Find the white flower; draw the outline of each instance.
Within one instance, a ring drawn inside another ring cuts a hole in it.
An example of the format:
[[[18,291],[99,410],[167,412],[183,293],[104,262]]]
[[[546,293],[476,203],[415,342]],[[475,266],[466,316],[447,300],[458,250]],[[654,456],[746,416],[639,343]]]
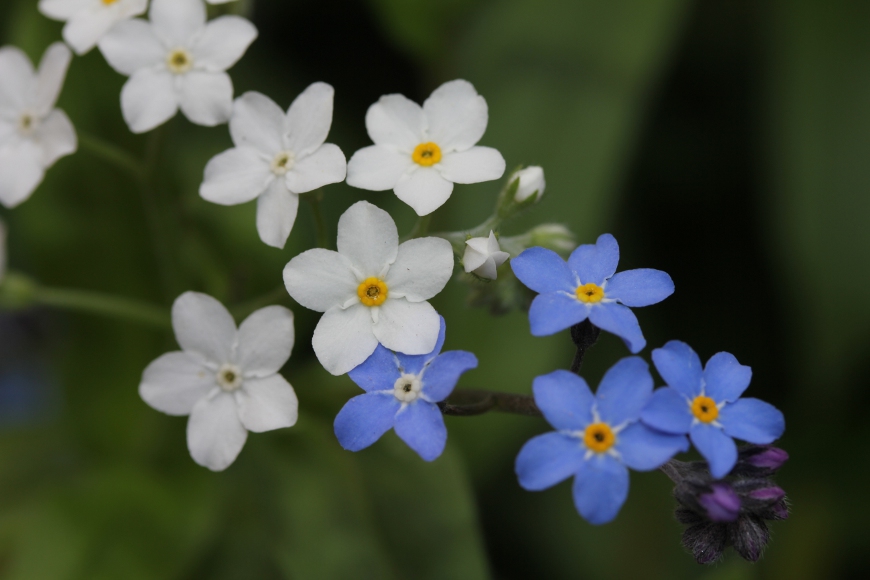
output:
[[[452,193],[454,183],[467,184],[499,179],[505,171],[505,160],[496,149],[475,146],[485,131],[488,120],[487,104],[470,83],[463,80],[455,80],[442,85],[431,94],[422,107],[399,94],[385,95],[368,109],[366,123],[368,133],[375,145],[358,150],[349,161],[347,181],[351,186],[377,191],[392,189],[399,198],[410,206],[421,216],[429,214],[445,203]]]
[[[71,58],[70,50],[62,43],[58,42],[47,48],[37,72],[24,52],[14,47],[0,47],[0,203],[11,208],[26,200],[43,180],[45,171],[60,158],[77,151],[77,139],[75,130],[66,114],[54,106],[63,84]]]
[[[284,269],[284,280],[289,294],[304,307],[324,313],[315,330],[312,342],[315,353],[326,370],[335,375],[347,373],[367,359],[380,343],[390,350],[412,355],[429,353],[435,348],[440,328],[440,317],[427,300],[439,293],[450,279],[453,268],[453,254],[450,243],[440,238],[416,238],[399,245],[396,226],[388,213],[365,201],[360,201],[349,208],[340,218],[338,228],[337,252],[318,248],[306,251],[292,259]]]
[[[139,19],[121,22],[99,41],[99,47],[109,64],[120,73],[130,76],[122,91],[121,102],[124,119],[134,133],[143,133],[160,125],[175,115],[179,108],[191,122],[212,127],[227,121],[232,110],[233,86],[227,70],[239,60],[257,35],[256,28],[246,19],[236,16],[222,16],[206,24],[206,9],[202,0],[152,0],[149,16],[150,22]]]
[[[472,238],[466,241],[467,246],[463,258],[464,268],[467,273],[473,272],[480,277],[495,280],[497,276],[497,268],[510,258],[510,254],[502,250],[492,230],[488,238],[484,237]]]
[[[346,158],[336,145],[325,142],[332,120],[334,90],[330,85],[319,82],[311,85],[295,99],[286,114],[269,98],[259,93],[249,92],[236,100],[229,126],[236,147],[213,158],[205,168],[205,176],[199,194],[208,201],[225,205],[244,203],[258,197],[257,228],[263,243],[282,249],[295,221],[299,202],[298,195],[329,184],[343,181],[346,174]]]
[[[519,180],[518,188],[514,197],[516,202],[521,202],[536,194],[536,201],[540,200],[545,190],[546,186],[543,169],[539,166],[531,166],[518,171],[512,175],[509,181],[512,182],[518,178]]]
[[[89,52],[98,42],[116,23],[142,14],[146,11],[148,0],[40,0],[38,7],[43,14],[52,19],[66,22],[63,31],[63,39],[80,55]]]
[[[190,415],[187,427],[187,442],[191,455],[196,462],[214,471],[224,470],[235,460],[245,443],[248,431],[261,432],[293,426],[297,421],[298,402],[293,388],[278,372],[288,359],[294,343],[293,313],[282,306],[270,306],[254,312],[237,329],[232,317],[220,302],[205,294],[186,292],[175,301],[172,311],[172,321],[177,340],[183,350],[163,354],[145,369],[139,389],[140,396],[150,406],[169,415]]]

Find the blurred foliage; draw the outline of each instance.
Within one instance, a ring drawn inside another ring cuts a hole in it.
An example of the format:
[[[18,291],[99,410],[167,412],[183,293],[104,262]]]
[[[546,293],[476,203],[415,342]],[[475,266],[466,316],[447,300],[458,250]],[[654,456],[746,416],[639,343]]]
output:
[[[732,555],[720,566],[701,568],[681,549],[668,481],[660,474],[633,474],[629,500],[616,522],[599,528],[587,525],[573,509],[567,483],[534,495],[518,489],[512,462],[524,439],[547,428],[540,420],[512,416],[448,417],[448,451],[431,465],[421,461],[391,434],[361,454],[342,451],[332,435],[332,418],[357,388],[345,377],[331,377],[318,366],[308,343],[318,315],[281,299],[297,313],[297,347],[284,372],[300,396],[301,420],[293,429],[251,436],[235,465],[216,475],[192,463],[184,443],[185,419],[163,416],[141,403],[136,388],[147,362],[176,346],[170,334],[123,323],[39,309],[0,316],[0,401],[16,412],[0,412],[0,577],[18,580],[128,578],[639,578],[857,578],[869,575],[863,519],[870,510],[864,489],[870,433],[861,413],[868,393],[870,163],[870,42],[866,1],[706,0],[446,0],[433,4],[394,0],[245,0],[261,36],[231,73],[238,93],[258,89],[285,106],[309,83],[321,79],[336,86],[336,112],[330,139],[349,155],[366,143],[364,110],[382,94],[399,91],[420,102],[445,79],[467,77],[488,100],[491,122],[482,143],[502,150],[509,165],[543,165],[549,189],[544,201],[501,233],[514,236],[543,221],[566,223],[587,243],[612,230],[622,245],[622,268],[657,267],[672,273],[678,293],[663,304],[637,313],[651,348],[675,337],[690,342],[704,358],[726,349],[755,369],[752,393],[785,409],[789,428],[782,443],[794,457],[780,477],[794,504],[793,519],[776,527],[767,558],[753,567]],[[160,238],[172,250],[169,279],[162,281],[139,191],[126,175],[84,150],[57,163],[30,201],[1,217],[10,225],[11,266],[49,284],[110,292],[165,305],[188,288],[207,292],[232,306],[280,288],[283,265],[315,240],[309,209],[303,204],[287,248],[280,252],[258,242],[252,204],[223,208],[202,201],[196,194],[206,161],[232,144],[225,128],[205,129],[178,117],[152,135],[132,136],[121,119],[118,97],[123,81],[96,52],[74,60],[59,103],[79,130],[119,144],[139,158],[157,150],[153,195]],[[573,351],[566,334],[533,339],[524,313],[496,317],[466,306],[468,287],[456,281],[432,302],[448,321],[447,348],[473,350],[481,363],[460,385],[526,393],[534,376],[569,365]],[[62,27],[38,14],[35,0],[0,1],[0,44],[19,45],[36,61]],[[433,221],[434,230],[465,229],[486,219],[500,184],[462,185]],[[361,192],[341,184],[326,188],[325,211],[333,236],[338,215],[361,196],[389,210],[405,233],[416,217],[390,193]],[[606,335],[588,356],[584,373],[592,385],[626,351],[619,340]]]

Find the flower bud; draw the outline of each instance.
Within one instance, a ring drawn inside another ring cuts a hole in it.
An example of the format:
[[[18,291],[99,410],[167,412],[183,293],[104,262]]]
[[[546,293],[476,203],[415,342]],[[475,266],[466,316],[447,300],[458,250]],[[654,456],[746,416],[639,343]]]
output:
[[[711,485],[712,491],[708,493],[702,494],[698,497],[698,502],[706,511],[707,519],[713,522],[732,522],[737,520],[741,504],[740,498],[728,484],[724,483],[715,483]]]
[[[570,252],[577,247],[574,234],[564,225],[551,223],[538,226],[529,231],[530,241],[528,247],[538,246],[550,249],[559,252]]]
[[[497,268],[509,258],[510,254],[501,250],[499,243],[492,230],[488,237],[472,238],[466,241],[466,247],[463,259],[464,268],[467,273],[473,273],[482,278],[493,280],[497,279]]]
[[[544,193],[546,186],[543,169],[539,166],[530,166],[516,172],[509,181],[519,178],[519,185],[514,197],[516,202],[522,202],[534,195],[536,196],[536,202],[540,200]]]
[[[770,446],[754,446],[753,453],[745,453],[744,461],[754,467],[772,470],[777,470],[788,460],[789,456],[787,452],[781,449]]]

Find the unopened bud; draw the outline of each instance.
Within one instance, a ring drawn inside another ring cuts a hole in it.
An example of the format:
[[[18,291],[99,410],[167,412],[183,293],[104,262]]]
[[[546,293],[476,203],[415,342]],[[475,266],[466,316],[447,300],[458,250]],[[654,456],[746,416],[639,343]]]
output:
[[[463,259],[464,268],[467,273],[473,273],[482,278],[493,280],[497,279],[497,268],[509,258],[510,254],[501,250],[499,243],[492,230],[488,237],[472,238],[466,241],[466,247]]]
[[[522,202],[536,195],[536,201],[540,200],[544,193],[546,186],[543,169],[539,166],[530,166],[518,171],[514,173],[510,180],[519,179],[519,185],[515,194],[514,198],[516,202]]]
[[[577,246],[574,234],[565,225],[549,223],[551,224],[543,224],[534,228],[529,232],[530,240],[529,247],[539,246],[563,253],[571,252]]]
[[[715,483],[710,486],[712,490],[708,493],[702,494],[698,497],[698,502],[706,511],[707,519],[713,522],[732,522],[737,520],[741,506],[741,502],[739,497],[733,489],[727,483]]]

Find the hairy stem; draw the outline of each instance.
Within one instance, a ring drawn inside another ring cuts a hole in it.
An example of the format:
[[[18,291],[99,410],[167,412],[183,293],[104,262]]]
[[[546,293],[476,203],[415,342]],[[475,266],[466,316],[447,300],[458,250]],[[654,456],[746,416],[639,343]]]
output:
[[[588,318],[577,325],[572,326],[570,330],[572,340],[576,347],[576,352],[570,368],[571,372],[579,375],[586,352],[590,348],[597,342],[600,334],[600,329],[592,324]]]
[[[439,407],[444,415],[461,416],[476,416],[492,411],[516,414],[525,416],[542,417],[542,413],[538,408],[532,396],[475,389],[461,389],[454,392],[446,401],[439,403]]]

